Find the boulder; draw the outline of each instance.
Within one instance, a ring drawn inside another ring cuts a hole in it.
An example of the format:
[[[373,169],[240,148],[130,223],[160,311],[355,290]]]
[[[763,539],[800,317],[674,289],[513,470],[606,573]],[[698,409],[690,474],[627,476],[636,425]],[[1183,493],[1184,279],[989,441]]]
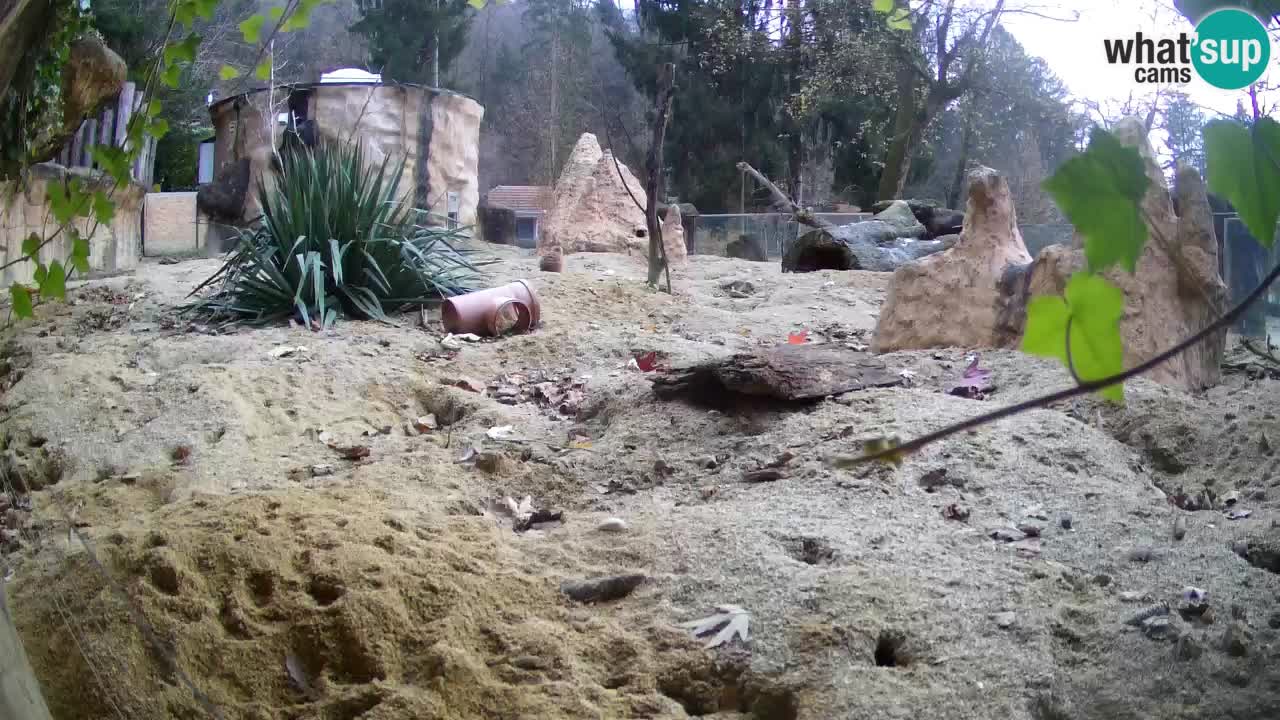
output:
[[[575,146],[555,186],[553,204],[545,222],[545,232],[539,241],[539,254],[546,254],[547,246],[554,246],[564,253],[581,252],[616,252],[648,256],[643,207],[647,198],[643,185],[624,164],[615,161],[610,151],[601,149],[594,135],[585,132]]]
[[[914,236],[928,239],[935,239],[941,236],[960,233],[964,218],[964,214],[952,209],[944,207],[939,201],[928,199],[909,199],[907,200],[888,200],[875,203],[872,207],[873,212],[879,214],[901,204],[905,204],[917,222],[925,228],[925,233]]]
[[[671,268],[680,267],[687,263],[687,249],[680,205],[670,205],[661,219],[662,238],[667,260]]]
[[[876,202],[871,206],[870,211],[874,213],[880,213],[894,204],[900,202],[906,203],[913,213],[918,215],[933,209],[942,207],[943,205],[940,201],[929,199],[906,199],[904,200],[884,200]]]
[[[103,102],[119,94],[127,78],[127,68],[124,60],[94,35],[86,35],[74,41],[71,45],[66,65],[63,71],[63,85],[64,129],[69,135],[77,130],[84,118],[96,111]]]
[[[1007,180],[993,169],[979,168],[970,173],[968,205],[962,233],[951,249],[902,266],[895,271],[873,336],[873,349],[878,352],[939,347],[999,347],[1011,345],[1020,335],[1025,315],[1025,276],[1031,260],[1017,228],[1015,212]]]
[[[1117,125],[1114,132],[1122,143],[1139,149],[1152,183],[1142,204],[1152,228],[1133,274],[1115,267],[1104,275],[1125,294],[1125,312],[1120,324],[1124,347],[1125,368],[1140,364],[1200,330],[1226,309],[1227,291],[1219,275],[1218,249],[1209,202],[1202,179],[1193,168],[1179,166],[1175,179],[1178,213],[1149,141],[1143,121],[1129,117]],[[1147,378],[1187,391],[1198,391],[1218,383],[1226,334],[1219,333],[1149,372]],[[1071,274],[1085,267],[1081,238],[1076,238],[1072,247],[1056,245],[1045,248],[1031,269],[1029,287],[1031,295],[1061,294]]]
[[[895,201],[883,210],[875,214],[872,221],[878,221],[889,227],[897,238],[920,238],[926,235],[926,228],[916,217],[909,206],[905,201]]]
[[[837,227],[811,230],[789,245],[782,261],[782,272],[810,272],[823,269],[848,270],[893,271],[905,263],[951,248],[950,240],[924,241],[898,237],[901,228],[879,220],[870,220]]]

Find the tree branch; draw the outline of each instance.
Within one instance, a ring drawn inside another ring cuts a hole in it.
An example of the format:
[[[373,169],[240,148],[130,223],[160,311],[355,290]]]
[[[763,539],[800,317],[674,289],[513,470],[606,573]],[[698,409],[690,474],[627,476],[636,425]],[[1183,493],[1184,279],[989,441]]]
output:
[[[808,210],[799,207],[766,177],[746,162],[740,162],[736,164],[738,170],[749,174],[770,192],[776,203],[788,209],[798,222],[815,228],[826,229],[833,228],[832,224],[818,217]]]

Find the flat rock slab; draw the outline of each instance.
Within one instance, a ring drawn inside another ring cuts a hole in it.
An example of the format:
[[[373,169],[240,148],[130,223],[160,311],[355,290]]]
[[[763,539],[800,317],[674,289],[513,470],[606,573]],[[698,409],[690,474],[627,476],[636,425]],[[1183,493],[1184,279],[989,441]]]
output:
[[[653,388],[656,395],[664,399],[687,397],[695,399],[716,399],[734,395],[788,401],[812,400],[861,389],[893,386],[902,382],[900,377],[871,355],[840,346],[823,344],[785,345],[737,355],[693,366],[675,369],[654,379]]]

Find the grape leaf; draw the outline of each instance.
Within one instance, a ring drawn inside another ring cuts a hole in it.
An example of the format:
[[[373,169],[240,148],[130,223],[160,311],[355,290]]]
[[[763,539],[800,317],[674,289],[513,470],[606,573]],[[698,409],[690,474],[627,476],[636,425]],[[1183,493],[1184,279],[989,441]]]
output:
[[[131,177],[131,169],[129,159],[124,150],[120,148],[106,145],[95,145],[91,150],[91,156],[101,169],[109,175],[120,185],[127,183]]]
[[[269,10],[268,14],[271,21],[275,22],[279,21],[282,16],[284,12],[284,8],[280,6],[276,6],[278,7],[273,7]]]
[[[57,182],[49,183],[47,194],[50,210],[56,222],[60,225],[65,225],[79,215],[84,214],[80,211],[84,208],[86,199],[79,184],[74,181],[65,184]]]
[[[912,28],[909,11],[905,9],[899,9],[889,17],[887,22],[888,26],[891,30],[910,31]]]
[[[254,75],[257,79],[264,81],[269,81],[272,73],[272,62],[270,56],[266,56],[262,60],[255,68]]]
[[[175,19],[178,23],[188,28],[194,23],[197,12],[197,8],[195,2],[179,2],[174,9]]]
[[[167,120],[163,118],[158,118],[153,120],[146,130],[147,134],[159,141],[169,132],[169,124]]]
[[[38,234],[33,232],[24,239],[21,250],[24,256],[35,259],[42,243],[42,239]]]
[[[1252,131],[1237,122],[1226,120],[1214,120],[1203,130],[1209,190],[1227,199],[1238,213],[1251,234],[1268,249],[1274,243],[1277,219],[1280,215],[1280,123],[1265,117],[1255,123]]]
[[[219,0],[193,0],[193,4],[195,8],[196,13],[206,20],[212,19]]]
[[[161,75],[161,82],[166,86],[172,89],[176,89],[180,82],[182,71],[182,66],[178,64],[172,64],[167,66]]]
[[[179,62],[195,62],[196,52],[201,41],[201,36],[193,33],[180,42],[167,44],[164,50],[163,57],[165,65],[173,65]]]
[[[15,283],[9,287],[12,303],[12,309],[14,314],[19,318],[29,318],[33,316],[33,307],[29,289],[22,285]]]
[[[73,246],[71,258],[72,265],[79,273],[88,273],[90,269],[89,263],[90,247],[88,240],[79,236],[79,233],[72,231]]]
[[[894,0],[874,0],[873,7],[876,12],[885,13],[891,12],[894,8]]]
[[[229,81],[238,78],[241,74],[240,70],[230,65],[223,65],[219,71],[219,76],[222,81]]]
[[[486,0],[468,0],[468,4],[472,7],[477,10],[482,10],[486,4]]]
[[[148,102],[146,109],[146,117],[153,118],[159,114],[162,109],[162,105],[159,100],[153,99]]]
[[[42,297],[51,297],[59,299],[65,298],[66,288],[66,276],[65,271],[61,263],[56,260],[50,263],[44,276],[39,282],[39,291]]]
[[[255,45],[260,41],[262,29],[267,19],[261,14],[255,14],[239,24],[239,29],[245,42],[249,44]]]
[[[1141,202],[1150,184],[1142,158],[1136,149],[1122,145],[1110,132],[1094,127],[1087,151],[1065,162],[1042,184],[1084,239],[1086,261],[1091,271],[1098,272],[1118,263],[1132,274],[1147,237],[1147,229],[1141,213]]]
[[[93,197],[93,214],[98,223],[102,225],[109,225],[114,218],[115,212],[115,203],[101,190],[97,190]]]
[[[1039,296],[1031,299],[1027,307],[1027,320],[1021,350],[1032,355],[1056,358],[1073,368],[1081,381],[1092,381],[1120,373],[1123,369],[1123,348],[1119,325],[1123,312],[1124,297],[1122,291],[1098,275],[1082,272],[1073,275],[1067,286],[1065,296]],[[1123,385],[1116,384],[1099,391],[1103,397],[1118,402],[1123,402]],[[1068,325],[1070,329],[1070,357],[1068,353]]]

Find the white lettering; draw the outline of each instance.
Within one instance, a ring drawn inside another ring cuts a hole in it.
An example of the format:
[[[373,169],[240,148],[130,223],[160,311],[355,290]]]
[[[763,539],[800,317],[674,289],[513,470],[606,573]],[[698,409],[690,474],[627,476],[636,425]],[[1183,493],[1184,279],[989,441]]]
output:
[[[1242,65],[1242,71],[1248,72],[1250,66],[1258,64],[1262,58],[1262,48],[1261,43],[1257,40],[1245,40]]]
[[[1201,39],[1199,45],[1201,53],[1202,61],[1208,64],[1216,64],[1219,62],[1218,55],[1218,44],[1216,40],[1210,39]]]

